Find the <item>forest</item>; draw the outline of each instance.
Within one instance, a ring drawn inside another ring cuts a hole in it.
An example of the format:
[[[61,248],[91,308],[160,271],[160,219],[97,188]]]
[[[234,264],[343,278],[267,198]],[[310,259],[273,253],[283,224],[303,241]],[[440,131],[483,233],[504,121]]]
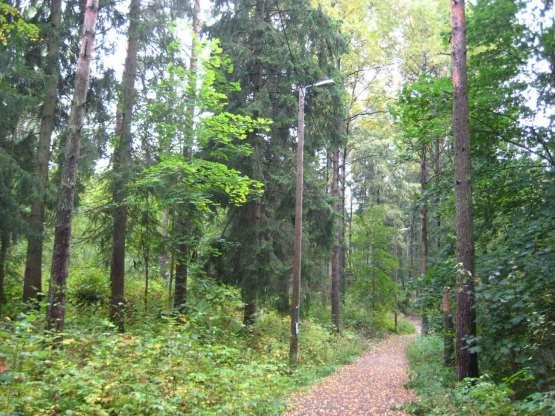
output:
[[[555,416],[555,9],[551,0],[63,0],[0,0],[0,415],[67,415],[340,416],[344,415]]]

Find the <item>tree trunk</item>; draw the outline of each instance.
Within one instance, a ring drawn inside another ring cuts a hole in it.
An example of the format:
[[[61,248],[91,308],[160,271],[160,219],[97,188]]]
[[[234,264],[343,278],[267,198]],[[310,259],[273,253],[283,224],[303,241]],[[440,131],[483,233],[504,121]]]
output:
[[[194,0],[193,13],[193,36],[191,46],[191,54],[189,66],[190,79],[189,83],[189,87],[191,94],[190,101],[186,109],[187,137],[184,139],[189,141],[183,144],[182,152],[185,159],[191,159],[194,140],[194,122],[196,98],[196,75],[198,63],[196,44],[200,36],[200,4],[199,0]],[[182,241],[178,243],[176,255],[175,283],[174,302],[174,308],[183,314],[186,308],[188,269],[189,248],[187,243]],[[180,220],[176,221],[178,238],[186,239],[187,234],[190,228]]]
[[[331,261],[331,319],[334,332],[340,332],[340,280],[341,276],[340,267],[340,227],[338,224],[334,231]],[[339,148],[332,151],[331,160],[332,173],[331,178],[331,190],[330,194],[333,200],[334,210],[338,220],[340,214],[341,204],[339,196],[339,184],[340,168],[339,164],[340,154]]]
[[[127,53],[122,80],[122,88],[116,116],[116,145],[113,158],[113,201],[115,206],[113,212],[112,248],[111,269],[111,292],[110,317],[112,321],[118,328],[120,332],[124,332],[124,312],[125,306],[124,289],[125,267],[125,251],[127,220],[127,188],[131,172],[131,122],[136,93],[135,88],[135,80],[137,72],[137,59],[139,36],[140,0],[131,0],[129,12],[129,21]]]
[[[148,310],[148,304],[149,282],[149,261],[150,255],[149,257],[148,249],[144,254],[143,258],[144,260],[145,267],[144,274],[145,279],[144,298],[144,308],[146,314]]]
[[[51,138],[55,124],[55,114],[57,103],[57,91],[59,76],[58,60],[60,48],[60,38],[62,11],[62,0],[52,0],[50,8],[50,26],[48,30],[47,51],[45,70],[46,79],[45,96],[41,111],[41,120],[38,145],[34,170],[34,178],[37,192],[32,202],[29,220],[29,230],[24,277],[23,302],[37,301],[42,290],[42,268],[44,225],[44,216],[46,192],[48,187],[48,170],[50,155]]]
[[[254,259],[252,268],[250,268],[248,275],[243,276],[241,285],[243,300],[245,304],[244,311],[244,324],[249,325],[255,323],[257,295],[259,280],[259,275],[261,268],[258,259]],[[252,74],[252,84],[254,99],[258,99],[259,94],[263,85],[262,72],[262,63],[260,59],[264,45],[263,44],[263,33],[261,29],[257,29],[253,41],[253,49],[254,61],[251,68]],[[247,204],[246,208],[250,226],[252,227],[254,255],[258,257],[258,251],[260,248],[260,232],[262,216],[262,203],[259,198]],[[252,178],[259,181],[263,181],[264,177],[263,166],[263,146],[257,132],[252,132],[249,136],[248,142],[253,147],[252,162]],[[255,9],[254,24],[258,27],[267,20],[266,11],[266,0],[256,0]],[[253,119],[258,117],[258,111],[253,111]]]
[[[436,191],[435,206],[436,244],[437,256],[439,256],[441,251],[441,216],[440,209],[441,199],[439,189],[441,178],[441,139],[435,139],[434,166],[434,171],[435,181],[438,191]]]
[[[429,249],[428,244],[428,210],[426,198],[427,198],[426,194],[428,178],[427,177],[427,147],[423,143],[421,153],[420,181],[421,189],[421,206],[420,210],[421,222],[421,242],[420,265],[420,274],[424,276],[427,272],[428,264],[428,253]],[[422,335],[428,335],[428,318],[426,309],[423,307],[422,316]]]
[[[341,162],[339,182],[340,186],[340,218],[341,216],[340,224],[339,237],[340,259],[339,263],[340,277],[340,292],[343,297],[346,291],[346,276],[345,272],[346,266],[346,170],[347,146],[345,145],[341,153]]]
[[[455,183],[454,187],[455,197],[457,245],[457,260],[463,270],[458,296],[456,333],[457,376],[460,381],[466,377],[478,377],[478,367],[477,354],[465,348],[467,339],[476,335],[475,311],[473,303],[474,255],[472,206],[470,141],[467,87],[466,44],[464,0],[451,0],[452,10],[452,45],[453,49],[452,60],[453,106],[453,126],[455,146],[454,164],[455,168]]]
[[[443,293],[442,307],[443,321],[444,354],[444,366],[452,366],[454,359],[454,348],[453,337],[454,329],[450,305],[450,297],[449,288],[445,286]]]
[[[197,48],[201,33],[200,10],[200,0],[194,0],[192,18],[192,23],[193,35],[191,41],[191,52],[189,66],[190,80],[189,85],[191,97],[186,110],[187,115],[186,120],[188,124],[188,131],[186,135],[191,142],[184,144],[184,156],[191,158],[192,156],[192,150],[194,138],[194,124],[196,101],[196,86],[197,82],[198,60]]]
[[[47,314],[47,327],[60,332],[64,330],[65,311],[65,296],[70,254],[71,224],[72,220],[77,174],[77,168],[80,150],[81,131],[85,113],[85,108],[89,82],[90,64],[94,55],[95,32],[99,0],[87,0],[85,12],[80,50],[75,77],[74,93],[69,124],[70,131],[68,140],[65,147],[64,163],[62,169],[58,197],[51,272],[49,290],[49,304]]]
[[[9,243],[9,234],[3,232],[0,237],[0,315],[2,314],[2,310],[6,302],[6,298],[4,285],[5,281],[6,265],[7,254]]]
[[[458,290],[457,297],[456,337],[456,357],[457,379],[462,380],[467,377],[478,377],[478,371],[477,354],[470,351],[472,344],[468,337],[474,336],[473,325],[474,314],[473,309],[474,298],[472,285],[466,283],[461,285]]]
[[[165,242],[162,246],[161,254],[160,252],[159,257],[159,264],[160,276],[164,281],[169,282],[170,268],[170,257],[168,252],[165,248]],[[170,228],[170,218],[167,209],[162,209],[161,214],[161,230],[162,240],[165,241],[168,237],[168,232]]]
[[[175,282],[174,293],[174,309],[181,313],[185,312],[187,292],[188,268],[188,248],[186,243],[178,243],[175,262],[175,274],[174,278]],[[184,230],[187,228],[183,226],[180,228]]]

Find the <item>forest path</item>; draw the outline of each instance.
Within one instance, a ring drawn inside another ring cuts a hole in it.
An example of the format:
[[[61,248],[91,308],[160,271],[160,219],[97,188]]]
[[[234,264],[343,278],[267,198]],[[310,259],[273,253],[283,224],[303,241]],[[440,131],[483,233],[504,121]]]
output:
[[[416,334],[410,335],[393,335],[375,344],[363,355],[351,364],[343,367],[308,390],[297,393],[290,400],[289,410],[284,416],[406,416],[407,414],[398,410],[401,404],[415,400],[416,396],[404,387],[408,380],[408,363],[405,352],[407,347],[415,338]],[[418,334],[420,331],[420,324],[416,319],[412,318]]]

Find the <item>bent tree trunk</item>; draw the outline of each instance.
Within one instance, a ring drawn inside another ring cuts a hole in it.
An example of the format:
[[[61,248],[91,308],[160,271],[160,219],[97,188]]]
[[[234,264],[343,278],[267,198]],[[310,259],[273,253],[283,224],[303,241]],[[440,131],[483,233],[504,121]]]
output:
[[[81,130],[83,123],[88,88],[89,84],[90,64],[94,53],[95,29],[99,4],[99,0],[87,0],[85,11],[81,43],[75,78],[74,91],[69,126],[70,130],[65,149],[64,162],[62,169],[57,203],[52,262],[49,291],[49,302],[47,314],[47,328],[62,332],[64,327],[65,313],[65,297],[70,251],[71,228],[77,173],[77,168],[80,151]]]
[[[462,276],[459,276],[460,282],[457,299],[456,347],[457,375],[459,380],[469,377],[478,377],[478,365],[477,354],[469,350],[468,339],[476,335],[475,313],[473,292],[474,266],[474,254],[472,204],[470,142],[466,54],[465,4],[464,0],[451,0],[452,44],[453,49],[452,58],[453,112],[453,127],[455,143],[455,154],[454,158],[455,172],[455,181],[454,185],[456,217],[457,251],[457,260],[462,269]]]
[[[51,138],[55,123],[55,114],[57,103],[57,88],[59,77],[58,59],[60,48],[60,36],[62,12],[62,0],[52,0],[50,10],[50,16],[47,45],[47,53],[45,69],[46,79],[46,91],[41,111],[41,119],[38,146],[35,159],[34,178],[37,191],[32,203],[29,221],[29,230],[24,277],[23,298],[25,302],[38,300],[38,296],[42,289],[42,267],[43,247],[45,196],[48,185],[48,168],[50,157]]]
[[[112,253],[111,264],[111,292],[110,315],[111,319],[118,328],[120,332],[124,332],[124,289],[125,267],[125,250],[127,219],[127,208],[126,201],[128,184],[131,171],[131,124],[133,108],[135,101],[135,81],[137,70],[137,58],[139,35],[140,0],[132,0],[130,5],[127,54],[122,81],[122,89],[116,116],[116,145],[113,158],[113,201],[115,205],[113,215]]]

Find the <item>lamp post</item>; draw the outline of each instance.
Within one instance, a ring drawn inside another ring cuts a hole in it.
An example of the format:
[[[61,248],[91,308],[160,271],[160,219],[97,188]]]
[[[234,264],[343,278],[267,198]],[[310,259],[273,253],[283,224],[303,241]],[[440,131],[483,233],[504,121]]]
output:
[[[291,366],[296,366],[298,362],[298,342],[300,318],[301,265],[302,261],[302,213],[304,177],[304,122],[305,98],[308,90],[312,88],[332,85],[336,82],[330,79],[326,79],[310,85],[298,87],[298,129],[296,187],[295,213],[293,259],[292,272],[292,292],[291,315],[291,327],[290,350],[289,357]]]

